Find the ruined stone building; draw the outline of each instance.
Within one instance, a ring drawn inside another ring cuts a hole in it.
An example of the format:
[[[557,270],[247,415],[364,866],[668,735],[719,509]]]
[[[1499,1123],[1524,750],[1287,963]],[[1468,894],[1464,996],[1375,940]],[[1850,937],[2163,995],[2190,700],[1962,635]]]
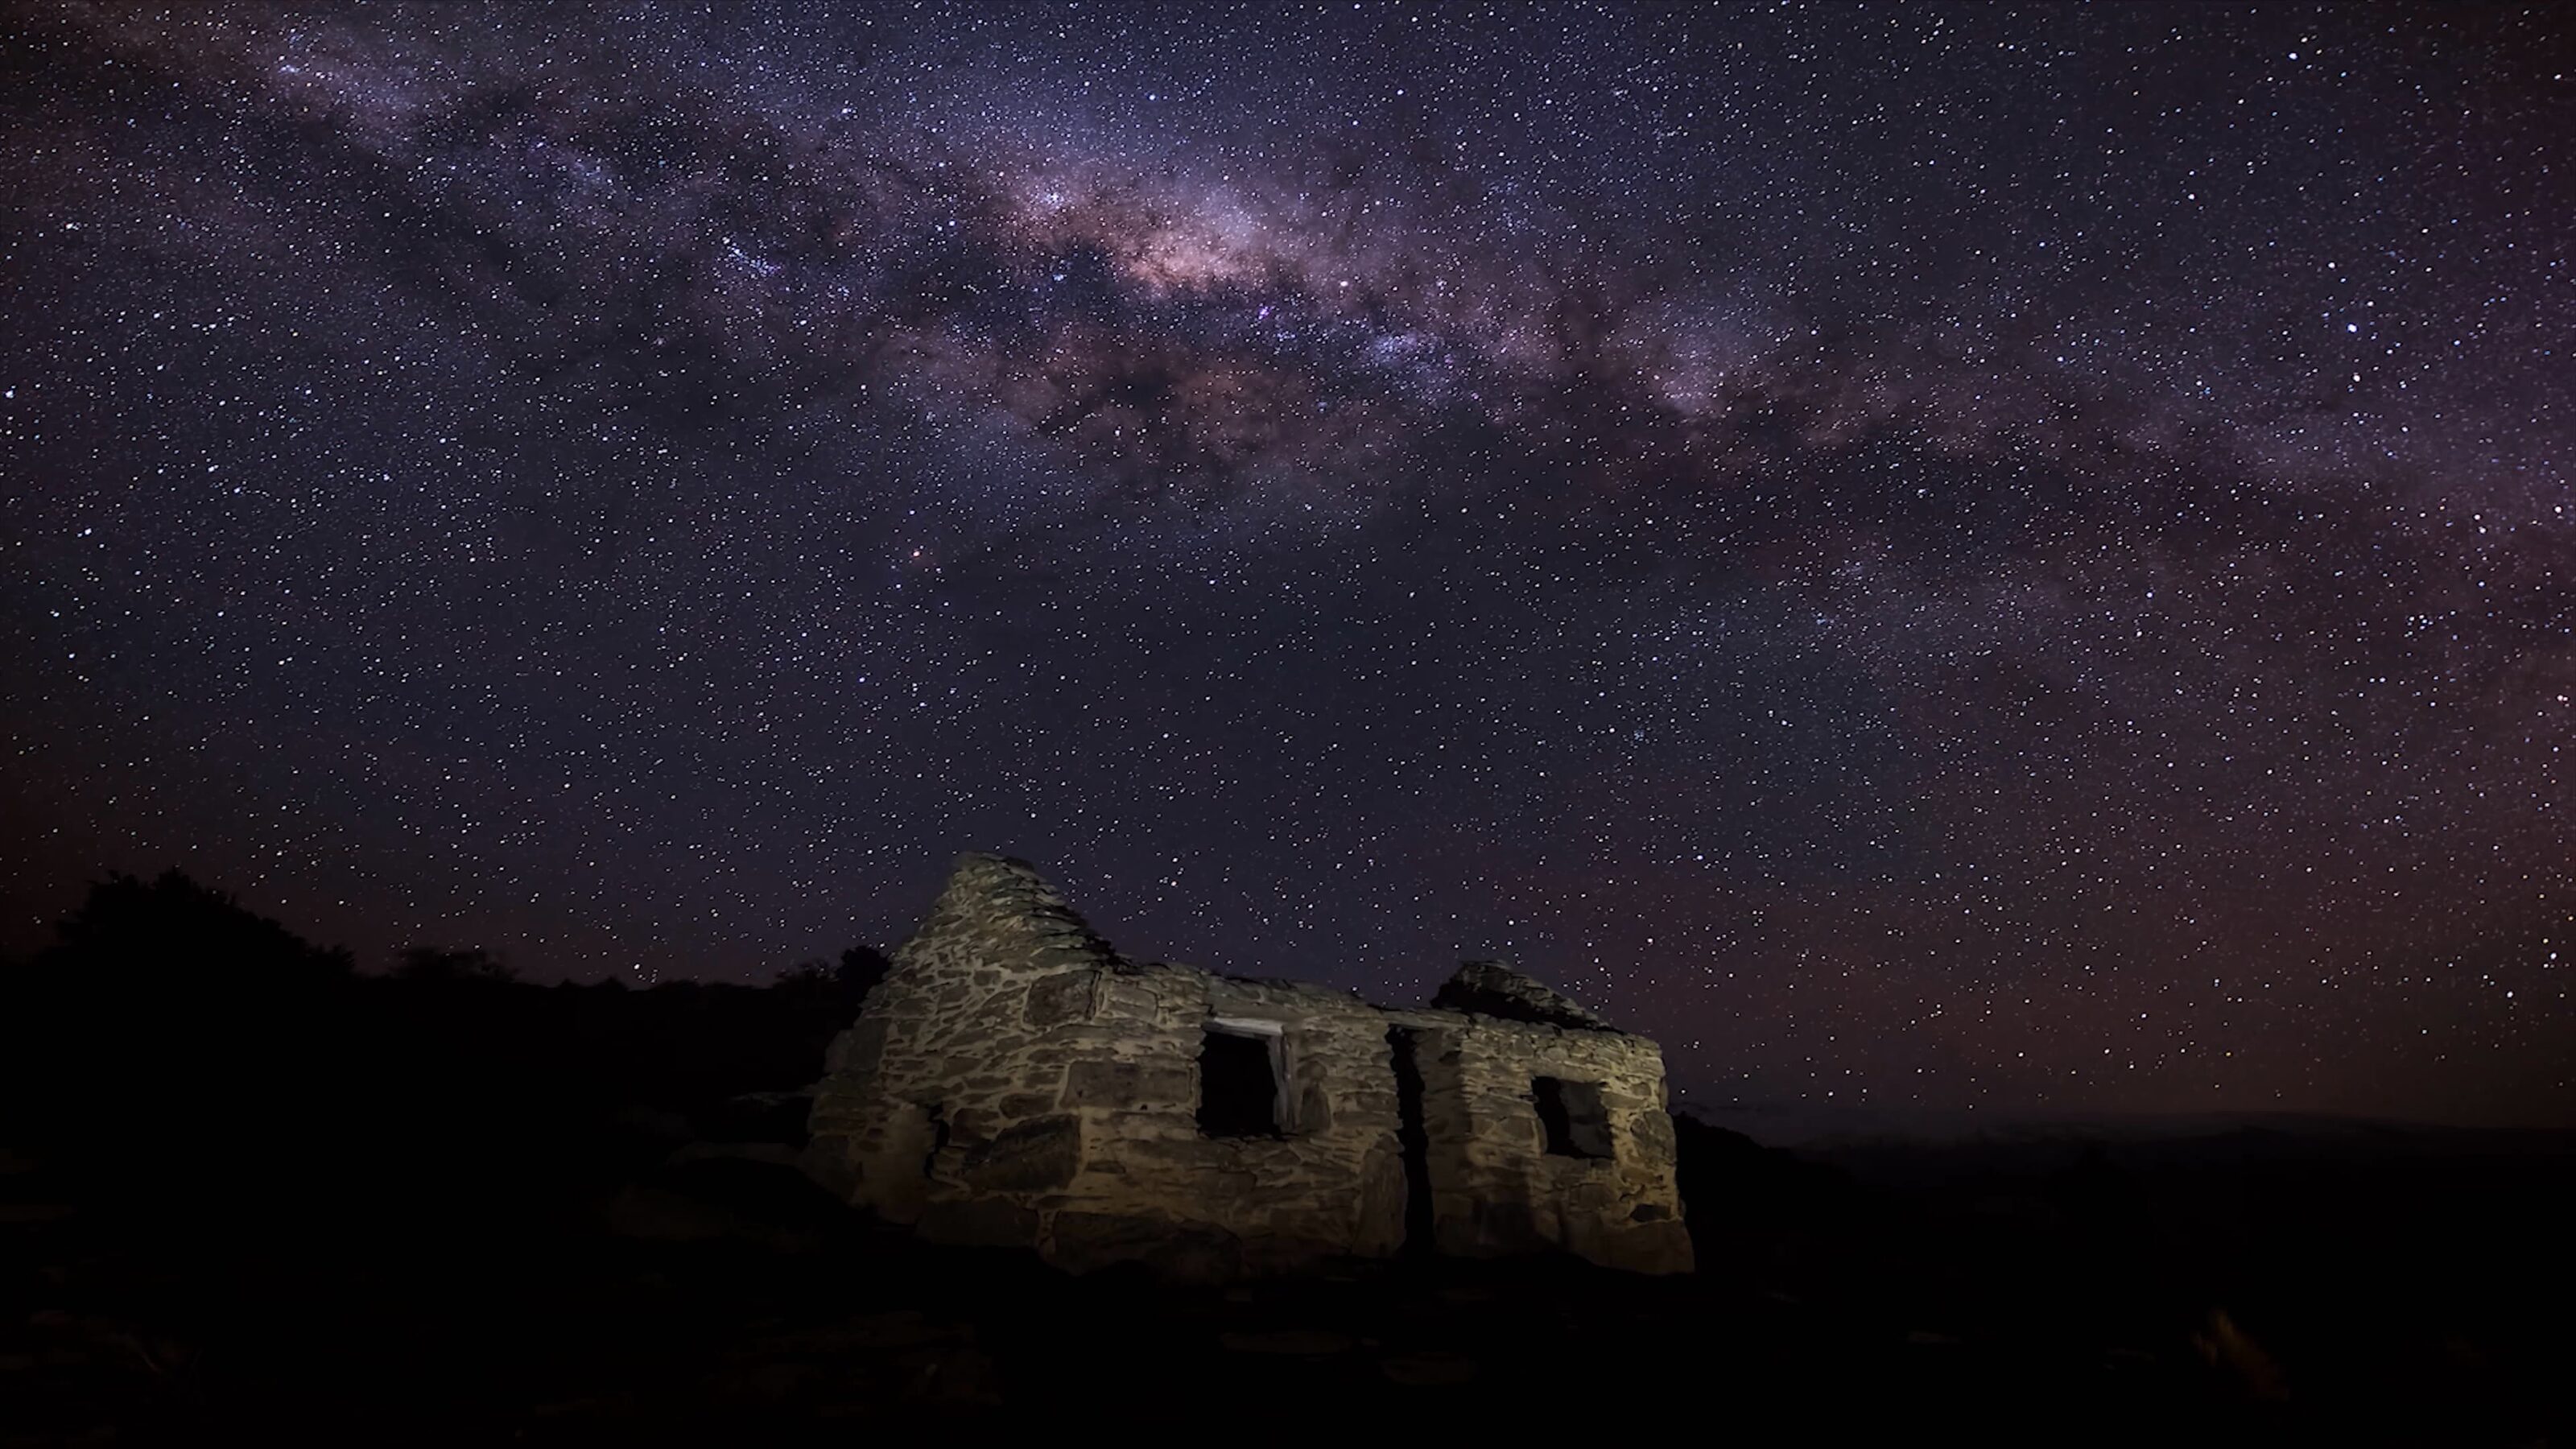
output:
[[[1616,1268],[1673,1273],[1693,1266],[1674,1178],[1674,1144],[1660,1050],[1505,966],[1469,963],[1423,1009],[1385,1008],[1318,985],[1241,978],[1121,957],[1024,863],[969,854],[831,1053],[812,1111],[808,1170],[851,1200],[936,1241],[1027,1246],[1071,1270],[1134,1259],[1171,1274],[1205,1279],[1291,1270],[1336,1257],[1386,1258],[1411,1249],[1472,1257],[1561,1250]]]

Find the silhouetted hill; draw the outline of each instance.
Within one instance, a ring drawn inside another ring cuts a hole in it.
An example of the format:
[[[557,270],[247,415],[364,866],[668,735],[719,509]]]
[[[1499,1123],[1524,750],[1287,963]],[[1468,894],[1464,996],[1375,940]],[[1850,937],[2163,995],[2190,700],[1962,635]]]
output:
[[[60,924],[56,945],[0,975],[0,1076],[17,1111],[10,1144],[91,1183],[98,1196],[188,1227],[233,1213],[257,1225],[269,1199],[366,1200],[373,1219],[503,1181],[516,1197],[533,1181],[568,1183],[614,1178],[694,1135],[693,1117],[745,1112],[744,1094],[793,1092],[814,1077],[825,1043],[854,1015],[867,972],[797,972],[770,989],[682,982],[633,991],[619,984],[536,987],[461,952],[416,952],[394,976],[355,973],[345,952],[321,948],[174,872],[150,882],[111,876]],[[222,1193],[172,1195],[168,1182],[223,1182]]]

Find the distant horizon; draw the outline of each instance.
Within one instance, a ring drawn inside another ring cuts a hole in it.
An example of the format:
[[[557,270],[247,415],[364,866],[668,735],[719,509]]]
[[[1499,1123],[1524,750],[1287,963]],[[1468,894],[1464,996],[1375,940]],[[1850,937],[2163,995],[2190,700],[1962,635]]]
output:
[[[1769,1148],[1858,1148],[1872,1146],[2111,1141],[2169,1143],[2251,1129],[2322,1139],[2331,1131],[2408,1134],[2499,1133],[2559,1136],[2576,1132],[2576,1120],[2539,1118],[2520,1121],[2449,1120],[2282,1107],[2209,1107],[2170,1109],[2033,1105],[1995,1107],[1823,1102],[1752,1098],[1721,1103],[1679,1095],[1672,1109],[1714,1126],[1736,1131]]]
[[[1873,1143],[1938,1145],[2041,1129],[2172,1129],[2271,1122],[2417,1131],[2576,1131],[2576,1114],[2500,1118],[2387,1112],[2324,1105],[2207,1103],[2167,1106],[2048,1101],[1938,1102],[1872,1099],[1865,1095],[1804,1097],[1739,1081],[1700,1082],[1685,1069],[1671,1071],[1672,1111],[1742,1133],[1767,1147],[1847,1147]],[[616,984],[635,990],[683,983],[763,989],[802,965],[834,964],[842,950],[859,945],[890,955],[912,928],[881,941],[855,941],[729,975],[676,975],[647,979],[610,972],[577,977],[542,975],[542,962],[493,952],[522,985],[588,987]],[[350,950],[354,970],[366,975],[391,976],[405,951],[415,948],[484,949],[473,941],[417,940],[369,954],[334,938],[301,930],[294,921],[193,872],[181,871],[200,886],[231,896],[242,910],[270,919],[319,948]],[[1413,997],[1367,996],[1378,1005],[1422,1005],[1454,966],[1468,960],[1498,958],[1470,953],[1424,969],[1431,983]],[[28,959],[52,937],[52,923],[77,905],[77,895],[46,920],[44,935],[22,950],[0,949],[0,964]],[[1544,963],[1512,961],[1553,987]],[[1614,1027],[1654,1039],[1654,1031],[1613,1017]],[[1224,962],[1188,961],[1192,965],[1234,976]],[[1125,952],[1134,960],[1174,960],[1159,954]],[[163,872],[125,871],[147,882]],[[1320,977],[1287,972],[1286,979],[1321,981]]]

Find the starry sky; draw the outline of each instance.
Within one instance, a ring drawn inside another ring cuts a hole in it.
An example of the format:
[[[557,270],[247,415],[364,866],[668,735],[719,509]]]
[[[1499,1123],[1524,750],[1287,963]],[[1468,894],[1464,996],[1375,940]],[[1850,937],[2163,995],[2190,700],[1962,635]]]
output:
[[[1461,956],[1504,955],[1662,1041],[1690,1099],[1992,1113],[2301,1110],[2475,1122],[2576,1121],[2576,704],[2576,19],[2553,7],[831,5],[0,6],[0,952],[29,949],[100,870],[181,867],[374,964],[407,943],[486,944],[536,979],[761,979],[792,960],[900,938],[961,848],[1035,860],[1129,952],[1420,1000]]]

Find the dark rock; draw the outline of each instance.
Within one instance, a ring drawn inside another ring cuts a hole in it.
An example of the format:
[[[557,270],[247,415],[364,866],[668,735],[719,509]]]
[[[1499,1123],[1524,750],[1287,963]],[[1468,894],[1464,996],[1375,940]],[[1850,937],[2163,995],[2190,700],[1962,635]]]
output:
[[[1068,1210],[1057,1213],[1053,1222],[1054,1262],[1073,1271],[1087,1271],[1120,1263],[1139,1263],[1166,1281],[1202,1284],[1228,1282],[1241,1275],[1243,1265],[1242,1244],[1229,1235],[1156,1218]]]
[[[1300,1329],[1280,1329],[1254,1332],[1226,1332],[1220,1335],[1221,1344],[1230,1351],[1251,1353],[1317,1357],[1341,1354],[1353,1348],[1354,1340],[1348,1335],[1328,1331]]]
[[[1477,1365],[1473,1360],[1458,1354],[1433,1351],[1391,1355],[1379,1361],[1380,1372],[1390,1381],[1407,1386],[1447,1386],[1469,1382],[1477,1375]]]
[[[906,1400],[925,1401],[947,1408],[990,1408],[1003,1402],[1003,1382],[998,1369],[989,1356],[972,1346],[921,1351],[903,1356],[898,1362],[906,1372],[902,1393]]]
[[[931,1242],[963,1246],[1023,1246],[1035,1237],[1039,1224],[1036,1212],[999,1198],[940,1199],[924,1205],[914,1230]]]
[[[753,1353],[765,1356],[808,1355],[839,1357],[872,1350],[909,1349],[931,1344],[971,1342],[973,1335],[968,1328],[931,1323],[919,1310],[895,1310],[854,1317],[832,1325],[757,1339],[749,1347]]]
[[[806,1139],[813,1098],[802,1092],[761,1092],[736,1095],[696,1115],[691,1122],[695,1136],[708,1142],[763,1143],[802,1145]]]

